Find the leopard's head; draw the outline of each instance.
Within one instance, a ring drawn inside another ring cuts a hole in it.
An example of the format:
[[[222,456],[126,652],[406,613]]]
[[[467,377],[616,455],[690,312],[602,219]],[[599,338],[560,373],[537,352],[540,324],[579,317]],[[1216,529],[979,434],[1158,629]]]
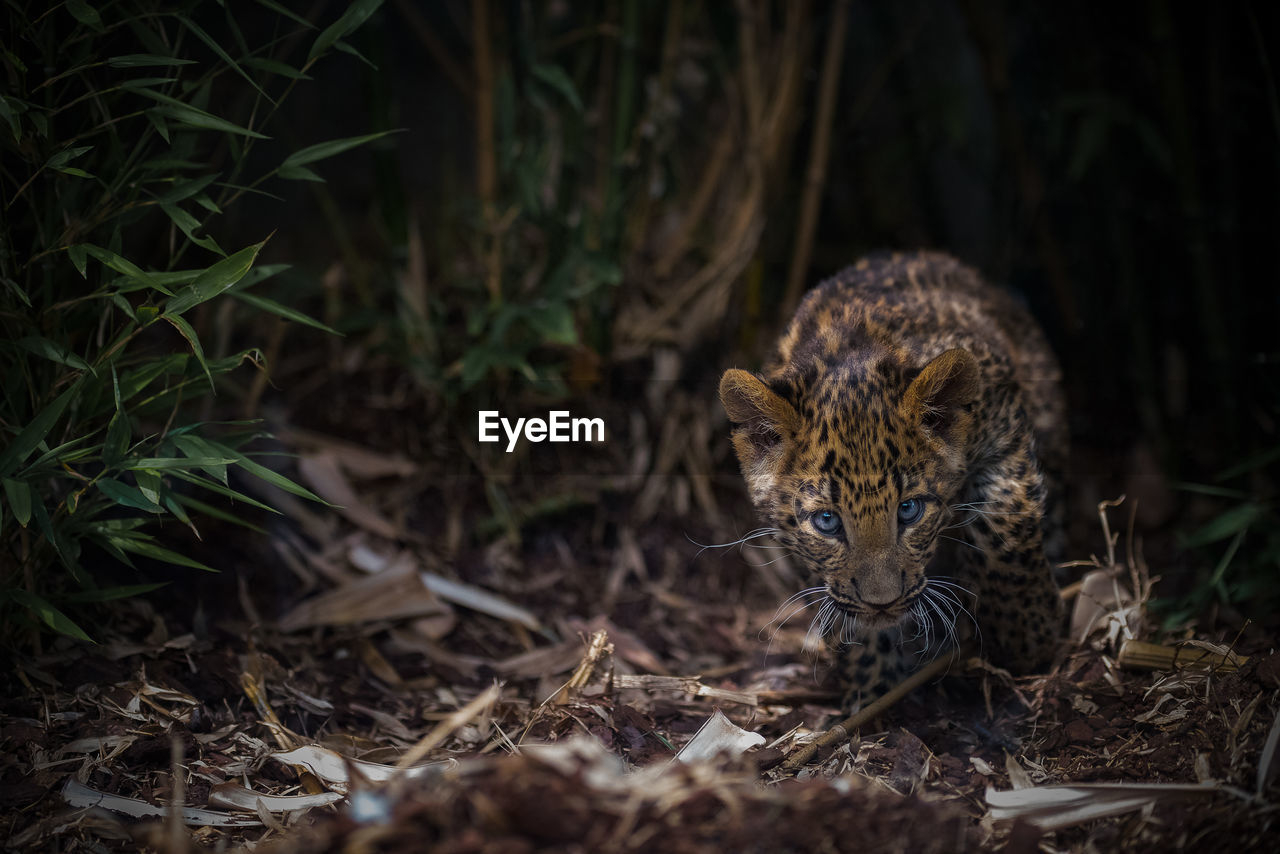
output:
[[[735,369],[725,372],[720,385],[720,398],[734,426],[733,443],[754,505],[783,545],[799,558],[837,607],[865,628],[883,628],[897,623],[909,613],[927,585],[925,570],[936,550],[940,531],[950,522],[950,505],[964,478],[964,453],[973,425],[972,407],[982,390],[977,363],[969,352],[955,348],[936,357],[917,372],[889,356],[823,367],[805,377],[781,377],[771,386],[754,374]]]

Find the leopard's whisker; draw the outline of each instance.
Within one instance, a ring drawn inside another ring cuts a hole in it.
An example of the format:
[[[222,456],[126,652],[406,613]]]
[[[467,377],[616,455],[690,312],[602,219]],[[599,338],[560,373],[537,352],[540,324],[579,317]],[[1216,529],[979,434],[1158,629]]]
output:
[[[978,514],[974,513],[965,518],[962,522],[958,522],[941,528],[941,530],[951,530],[968,527],[972,526],[975,521],[979,518]]]
[[[974,614],[961,598],[961,593],[971,602],[975,601],[974,593],[964,586],[953,581],[946,577],[934,577],[929,580],[929,586],[933,588],[934,595],[940,600],[951,604],[967,617],[974,630],[975,639],[980,650],[982,645],[982,639],[980,625]]]
[[[921,658],[926,657],[932,645],[932,619],[928,613],[929,605],[926,598],[921,590],[921,596],[911,605],[910,612],[915,628],[915,632],[908,641],[913,642],[923,636],[923,642],[920,654]]]
[[[773,527],[763,527],[752,530],[735,540],[724,543],[714,544],[702,544],[693,539],[686,534],[686,539],[701,547],[695,556],[695,559],[708,549],[715,549],[730,548],[734,546],[744,546],[749,544],[751,540],[774,535],[780,533],[780,529]]]
[[[979,546],[962,539],[941,534],[937,534],[939,539],[944,539],[956,542],[974,549],[981,553],[985,553],[983,549]]]
[[[785,559],[792,554],[787,549],[784,553],[768,561],[759,563],[755,563],[748,561],[748,564],[754,567],[759,568],[766,567]]]
[[[948,505],[948,509],[953,511],[962,510],[967,510],[977,515],[988,516],[1001,516],[1018,515],[1017,511],[995,511],[982,509],[982,505],[987,505],[999,503],[994,501],[988,501],[984,502],[971,502]]]
[[[800,591],[789,597],[779,605],[771,619],[766,625],[771,625],[775,622],[779,623],[779,628],[797,613],[809,607],[821,597],[826,595],[826,586],[815,586]],[[787,608],[798,603],[798,606],[787,612],[784,618],[782,614]],[[807,598],[811,601],[803,601]]]
[[[770,655],[778,634],[789,620],[799,613],[809,608],[816,603],[823,601],[822,605],[811,621],[804,644],[807,647],[815,625],[821,618],[822,610],[830,601],[825,587],[811,587],[794,594],[778,606],[773,617],[761,630],[761,635],[772,625],[773,629],[769,632],[766,656]]]
[[[937,617],[941,624],[941,632],[938,639],[939,652],[944,648],[948,639],[952,637],[953,633],[952,627],[954,619],[954,615],[940,605],[937,599],[936,591],[926,589],[922,599]],[[926,647],[927,652],[931,647]]]
[[[825,635],[834,616],[835,606],[834,601],[827,597],[822,602],[817,612],[811,621],[803,643],[804,648],[811,649],[818,644]]]
[[[840,642],[844,645],[852,645],[856,643],[857,633],[857,618],[846,611],[841,611],[842,619],[842,624],[840,636]]]

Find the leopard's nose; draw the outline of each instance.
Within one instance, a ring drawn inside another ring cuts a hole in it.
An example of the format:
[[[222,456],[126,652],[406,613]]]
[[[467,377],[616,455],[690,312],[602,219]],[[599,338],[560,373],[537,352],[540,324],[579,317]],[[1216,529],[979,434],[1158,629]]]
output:
[[[897,574],[881,573],[869,573],[859,577],[857,584],[858,595],[867,606],[885,609],[897,602],[901,597],[903,590],[901,577]]]

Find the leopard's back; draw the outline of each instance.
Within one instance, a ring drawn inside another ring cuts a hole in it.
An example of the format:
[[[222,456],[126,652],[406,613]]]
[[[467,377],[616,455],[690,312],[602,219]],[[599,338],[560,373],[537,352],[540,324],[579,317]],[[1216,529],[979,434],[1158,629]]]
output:
[[[765,379],[784,395],[832,363],[852,353],[883,347],[907,354],[910,366],[917,370],[948,349],[963,348],[977,356],[985,378],[995,388],[1013,382],[1033,419],[1043,463],[1061,473],[1067,449],[1066,416],[1059,365],[1043,332],[1022,303],[1006,291],[989,284],[971,268],[951,256],[936,252],[871,254],[810,290],[783,334],[764,371]]]

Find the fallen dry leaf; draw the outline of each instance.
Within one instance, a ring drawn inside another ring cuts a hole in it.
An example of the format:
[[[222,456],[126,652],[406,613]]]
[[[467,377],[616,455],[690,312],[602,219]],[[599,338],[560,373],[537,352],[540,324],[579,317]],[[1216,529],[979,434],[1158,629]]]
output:
[[[762,735],[745,730],[733,723],[717,709],[699,729],[692,739],[682,747],[673,760],[685,763],[710,760],[720,755],[738,756],[751,748],[763,745],[765,740]]]
[[[1192,784],[1154,784],[1098,783],[1094,784],[1064,784],[1000,791],[990,788],[986,789],[986,800],[993,820],[1023,819],[1046,831],[1057,830],[1095,819],[1121,814],[1139,809],[1162,798],[1213,794],[1224,790],[1220,785]]]

